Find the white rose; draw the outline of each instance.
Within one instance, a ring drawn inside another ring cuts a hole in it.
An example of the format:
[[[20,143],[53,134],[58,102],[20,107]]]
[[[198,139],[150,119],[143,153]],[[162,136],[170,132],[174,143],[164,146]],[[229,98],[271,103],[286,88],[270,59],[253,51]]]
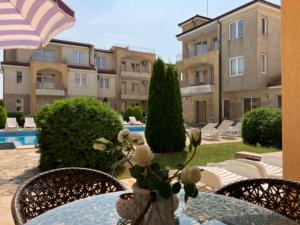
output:
[[[118,141],[122,143],[123,141],[124,143],[124,141],[129,135],[130,134],[128,130],[126,129],[122,130],[121,130],[118,135]]]
[[[199,167],[195,166],[190,168],[186,168],[182,171],[182,175],[181,178],[183,183],[188,184],[195,184],[199,182],[201,178],[201,174],[202,170]]]
[[[130,138],[133,142],[137,142],[137,144],[141,145],[139,144],[144,144],[144,139],[143,135],[135,133],[130,133],[129,136],[129,140]]]
[[[195,146],[195,145],[199,145],[201,142],[201,133],[200,129],[194,128],[193,128],[189,130],[189,134],[191,143]]]
[[[103,151],[106,150],[106,145],[101,143],[95,143],[93,146],[94,149],[97,150]]]
[[[150,165],[153,159],[154,155],[149,147],[148,147],[144,145],[139,145],[135,150],[133,154],[133,158],[134,160],[137,164],[138,165],[142,167],[146,167]]]
[[[96,140],[96,142],[101,143],[105,145],[113,144],[112,143],[112,142],[104,138],[100,138]]]

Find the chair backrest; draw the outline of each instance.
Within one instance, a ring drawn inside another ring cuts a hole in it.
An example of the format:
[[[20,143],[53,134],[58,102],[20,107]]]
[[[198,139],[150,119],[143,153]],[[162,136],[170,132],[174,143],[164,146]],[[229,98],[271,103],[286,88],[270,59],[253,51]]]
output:
[[[128,118],[130,119],[129,120],[132,122],[137,122],[136,118],[133,116]]]
[[[235,161],[236,161],[249,164],[254,166],[258,169],[261,174],[261,178],[267,178],[268,176],[267,172],[264,166],[258,162],[256,161],[245,159],[235,159]]]
[[[39,174],[28,181],[16,192],[13,198],[11,207],[14,220],[16,225],[21,225],[41,214],[52,209],[70,202],[92,196],[112,192],[125,190],[125,188],[113,177],[105,173],[99,171],[83,168],[64,168],[62,169],[58,169]]]
[[[234,123],[234,121],[228,120],[223,120],[221,124],[217,127],[217,130],[221,131],[228,130],[230,126],[231,127]]]
[[[5,126],[10,127],[18,127],[18,124],[16,118],[7,118],[7,125]]]
[[[282,167],[282,157],[273,155],[264,155],[263,157],[262,155],[261,162],[262,162],[275,166],[283,168]]]
[[[216,123],[209,123],[205,125],[201,130],[202,131],[214,129],[218,124]]]
[[[255,166],[248,164],[240,162],[235,161],[231,160],[233,161],[228,161],[226,166],[224,168],[229,171],[240,175],[245,177],[252,178],[262,178],[262,176],[260,172]]]
[[[34,118],[30,117],[25,117],[25,124],[30,124],[31,125],[35,124]]]
[[[245,180],[228,185],[218,190],[216,194],[224,195],[229,197],[233,197],[239,199],[255,204],[268,209],[285,216],[299,223],[300,221],[300,183],[291,181],[272,179],[251,179],[249,180]]]

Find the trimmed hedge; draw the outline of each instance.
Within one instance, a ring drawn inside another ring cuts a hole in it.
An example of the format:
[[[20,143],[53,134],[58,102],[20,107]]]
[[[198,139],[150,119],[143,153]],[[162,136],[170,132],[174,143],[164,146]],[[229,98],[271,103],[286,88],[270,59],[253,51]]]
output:
[[[102,170],[107,172],[110,171],[113,163],[122,157],[121,153],[117,152],[104,153],[93,149],[93,145],[96,139],[102,137],[113,141],[117,140],[118,132],[122,129],[122,125],[116,112],[105,103],[87,98],[74,98],[70,99],[60,100],[43,108],[37,113],[36,118],[37,125],[41,128],[38,138],[41,152],[40,164],[39,166],[41,170],[47,170],[65,167],[84,167]]]
[[[274,147],[282,148],[282,116],[281,109],[261,108],[253,110],[246,113],[242,120],[242,135],[244,142],[248,144],[255,145],[259,144],[263,146],[269,147],[273,146]]]
[[[143,119],[143,112],[140,106],[136,106],[134,107],[133,108],[133,114],[138,121],[143,121],[144,117]]]
[[[17,118],[16,119],[17,121],[19,126],[22,127],[24,126],[25,121],[25,117],[23,113],[21,112],[9,112],[7,113],[7,117]]]
[[[134,115],[134,108],[130,106],[128,107],[127,107],[124,113],[124,120],[128,122],[129,121],[129,117]]]
[[[2,106],[0,106],[0,129],[6,128],[5,127],[7,118],[7,114],[5,108]]]

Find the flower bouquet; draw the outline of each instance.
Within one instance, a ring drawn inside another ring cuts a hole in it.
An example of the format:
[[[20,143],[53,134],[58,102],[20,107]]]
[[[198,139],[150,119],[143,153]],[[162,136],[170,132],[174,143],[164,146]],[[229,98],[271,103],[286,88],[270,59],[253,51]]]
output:
[[[117,206],[117,210],[120,216],[125,219],[130,219],[135,224],[151,225],[168,224],[175,224],[174,213],[178,206],[178,200],[177,195],[183,187],[185,203],[189,197],[194,198],[198,196],[198,190],[195,184],[200,181],[202,170],[198,167],[187,167],[194,157],[198,148],[201,143],[201,133],[199,129],[190,129],[187,135],[190,141],[188,148],[190,155],[189,159],[185,163],[177,165],[177,170],[172,173],[159,165],[154,159],[154,155],[150,148],[145,144],[143,135],[131,133],[127,130],[120,131],[118,135],[119,144],[114,144],[104,138],[97,139],[93,149],[104,151],[122,151],[125,157],[113,165],[113,169],[128,161],[130,168],[130,175],[137,180],[133,187],[133,194],[128,194],[121,196]]]

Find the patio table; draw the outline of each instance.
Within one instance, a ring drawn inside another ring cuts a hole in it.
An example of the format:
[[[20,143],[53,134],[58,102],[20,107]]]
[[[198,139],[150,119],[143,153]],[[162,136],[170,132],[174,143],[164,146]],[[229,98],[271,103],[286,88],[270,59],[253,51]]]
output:
[[[284,225],[296,225],[297,223],[285,217],[266,209],[247,202],[232,198],[209,193],[200,193],[196,199],[189,199],[186,205],[183,200],[183,194],[179,194],[180,204],[178,209],[175,214],[178,220],[176,224],[185,225],[194,225],[198,224],[213,225]],[[80,200],[58,207],[39,216],[26,223],[26,225],[127,225],[131,222],[122,220],[118,215],[115,209],[115,206],[119,196],[125,192],[116,192],[112,193],[96,196]]]

